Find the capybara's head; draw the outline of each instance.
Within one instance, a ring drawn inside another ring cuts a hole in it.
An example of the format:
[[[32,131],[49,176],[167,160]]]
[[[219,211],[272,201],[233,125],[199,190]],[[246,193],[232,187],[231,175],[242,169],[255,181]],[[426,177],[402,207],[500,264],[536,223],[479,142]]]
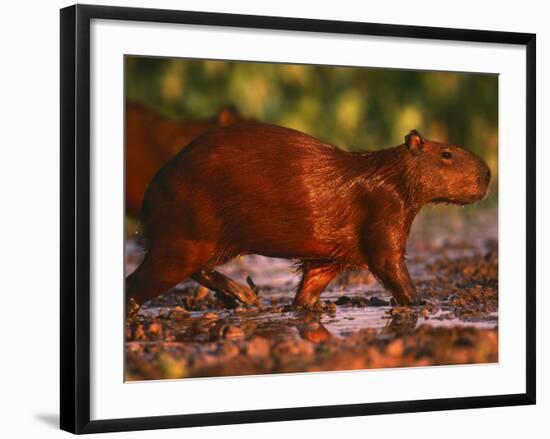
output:
[[[475,202],[484,198],[488,191],[491,175],[488,167],[481,158],[461,147],[444,143],[435,142],[424,138],[416,130],[412,130],[405,138],[405,145],[408,150],[407,165],[408,172],[412,177],[413,182],[408,182],[413,185],[411,189],[422,197],[423,201],[436,203],[443,202],[463,205]]]

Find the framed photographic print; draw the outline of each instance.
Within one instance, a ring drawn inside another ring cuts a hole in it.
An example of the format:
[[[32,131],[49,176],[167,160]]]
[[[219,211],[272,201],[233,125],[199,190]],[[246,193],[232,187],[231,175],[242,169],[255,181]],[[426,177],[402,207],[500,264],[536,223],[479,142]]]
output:
[[[533,34],[210,13],[78,5],[61,11],[61,429],[84,433],[535,404],[535,38]]]

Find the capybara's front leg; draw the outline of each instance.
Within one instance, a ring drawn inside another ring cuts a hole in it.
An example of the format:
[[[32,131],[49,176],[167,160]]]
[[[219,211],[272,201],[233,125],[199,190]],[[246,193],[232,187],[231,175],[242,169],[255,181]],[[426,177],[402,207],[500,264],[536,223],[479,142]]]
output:
[[[326,287],[334,278],[338,272],[333,265],[313,263],[307,262],[303,264],[303,273],[294,302],[295,305],[300,306],[310,306],[315,304],[319,299],[323,291]]]
[[[258,298],[252,289],[233,280],[227,276],[212,269],[211,268],[203,267],[192,275],[191,277],[196,281],[207,288],[225,296],[229,296],[245,304],[250,305],[258,304]]]
[[[395,301],[398,305],[405,306],[412,305],[418,301],[417,293],[411,279],[405,262],[404,255],[398,252],[385,256],[372,258],[369,262],[369,268],[374,275],[392,294]]]

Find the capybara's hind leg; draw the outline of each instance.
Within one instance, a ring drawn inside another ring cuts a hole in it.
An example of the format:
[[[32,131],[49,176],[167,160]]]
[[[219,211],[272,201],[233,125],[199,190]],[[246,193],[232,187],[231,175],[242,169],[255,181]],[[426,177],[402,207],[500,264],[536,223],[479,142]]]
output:
[[[235,281],[223,274],[210,268],[203,267],[191,276],[197,282],[223,296],[229,296],[245,304],[249,305],[258,304],[258,299],[255,293],[248,287]]]
[[[126,302],[132,299],[140,306],[148,300],[158,296],[177,284],[190,276],[200,265],[202,261],[195,265],[181,257],[167,257],[167,255],[160,256],[152,252],[148,252],[144,259],[135,271],[126,278]]]
[[[302,306],[307,306],[314,305],[319,299],[323,291],[326,287],[334,278],[338,274],[338,270],[333,265],[316,263],[304,263],[303,268],[302,266],[303,273],[294,302],[295,305]]]

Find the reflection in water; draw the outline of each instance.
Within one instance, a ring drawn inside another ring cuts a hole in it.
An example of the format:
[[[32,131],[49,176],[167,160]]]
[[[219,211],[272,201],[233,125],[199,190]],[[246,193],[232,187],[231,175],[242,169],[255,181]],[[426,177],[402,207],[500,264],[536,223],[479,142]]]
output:
[[[314,343],[318,343],[323,342],[329,339],[332,335],[327,329],[321,322],[320,317],[316,316],[309,319],[305,319],[304,323],[296,325],[298,332],[302,338],[306,340]]]
[[[290,310],[290,305],[286,305],[289,310],[280,311],[281,307],[273,307],[276,311],[266,309],[262,311],[251,309],[245,312],[241,310],[199,311],[187,313],[184,318],[173,320],[171,307],[150,307],[140,310],[140,316],[148,321],[164,317],[170,321],[178,341],[194,343],[212,342],[229,338],[250,337],[256,335],[269,339],[278,340],[299,338],[315,343],[320,343],[335,337],[344,338],[355,332],[364,329],[375,330],[381,338],[412,333],[422,325],[437,327],[472,327],[482,329],[490,329],[497,326],[496,316],[478,321],[463,321],[457,318],[439,318],[446,315],[441,310],[426,317],[420,316],[420,311],[415,308],[392,308],[388,306],[374,307],[339,307],[333,313],[324,313]]]
[[[385,330],[388,332],[400,335],[408,332],[412,332],[417,326],[419,313],[415,310],[399,313],[394,313],[391,318]]]
[[[323,342],[334,336],[321,321],[321,317],[318,315],[313,315],[308,319],[304,319],[304,323],[297,323],[296,327],[300,336],[306,340],[315,343]],[[416,329],[418,320],[418,311],[413,311],[411,312],[399,313],[391,316],[382,330],[381,333],[386,334],[395,334],[400,335],[412,332]]]

